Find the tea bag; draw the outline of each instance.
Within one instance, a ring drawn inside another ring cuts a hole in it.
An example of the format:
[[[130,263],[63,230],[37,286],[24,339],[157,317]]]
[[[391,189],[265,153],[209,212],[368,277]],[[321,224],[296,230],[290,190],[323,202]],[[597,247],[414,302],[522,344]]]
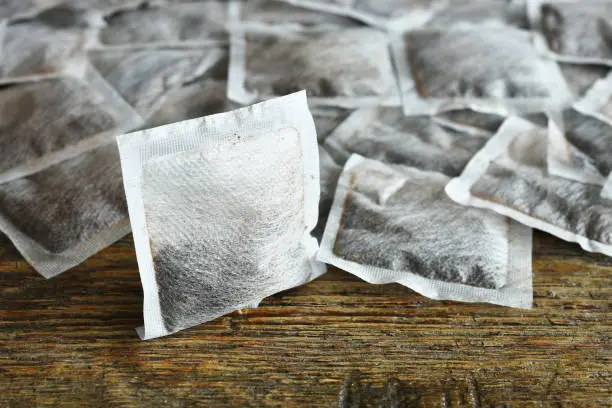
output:
[[[140,338],[148,339],[165,335],[208,321],[246,306],[255,304],[265,297],[310,281],[324,272],[325,267],[314,259],[318,246],[311,233],[317,221],[317,208],[319,201],[319,166],[314,125],[307,106],[305,91],[233,111],[142,131],[118,137],[126,194],[144,293],[144,328],[139,329]]]
[[[293,27],[295,29],[313,28],[314,29],[337,29],[343,27],[354,27],[360,25],[357,21],[346,17],[306,8],[294,5],[277,0],[251,0],[247,1],[230,1],[230,20],[234,23],[251,23],[280,24]]]
[[[99,75],[93,68],[87,67],[82,77],[68,76],[48,79],[7,87],[0,90],[0,169],[0,183],[38,172],[44,168],[75,156],[105,143],[116,134],[138,127],[142,124],[142,119],[132,109]]]
[[[498,132],[470,162],[460,177],[452,180],[446,187],[447,194],[454,200],[461,204],[490,209],[500,214],[508,216],[524,224],[547,232],[567,241],[579,243],[582,248],[588,251],[612,255],[612,201],[601,196],[602,186],[584,183],[549,174],[547,168],[548,133],[546,129],[518,117],[512,117],[506,120]]]
[[[315,105],[310,107],[311,112],[314,120],[316,129],[318,142],[323,143],[328,136],[345,120],[347,119],[354,110],[340,107],[328,106],[319,106]]]
[[[108,246],[129,232],[128,212],[122,185],[121,170],[117,148],[114,143],[107,144],[29,176],[0,184],[0,231],[8,236],[25,259],[44,277],[51,278],[82,262],[95,253]]]
[[[45,78],[61,76],[75,60],[82,59],[85,51],[95,40],[95,28],[72,27],[62,28],[53,27],[37,20],[29,20],[12,24],[6,27],[6,33],[3,39],[2,57],[0,61],[0,84],[30,81]]]
[[[546,40],[542,48],[554,54],[560,61],[591,64],[606,64],[612,67],[612,3],[605,1],[588,0],[578,1],[551,1],[532,0],[529,16],[532,26],[538,28]]]
[[[445,7],[441,7],[427,23],[427,26],[436,27],[446,27],[450,25],[466,22],[472,23],[498,25],[502,26],[509,25],[524,29],[529,28],[526,0],[454,0],[447,3]]]
[[[457,205],[445,196],[444,187],[449,178],[439,173],[401,166],[394,166],[353,155],[346,164],[339,181],[332,209],[325,230],[318,259],[354,274],[370,283],[381,284],[397,282],[433,299],[447,299],[471,302],[486,302],[521,308],[531,308],[532,300],[531,267],[531,229],[491,212]]]
[[[176,49],[136,50],[121,49],[117,50],[101,50],[90,52],[90,60],[102,75],[118,92],[142,117],[147,118],[162,105],[167,94],[174,89],[178,88],[200,76],[222,58],[223,52],[217,48],[200,50],[182,50]]]
[[[101,30],[99,40],[101,44],[112,46],[122,46],[135,47],[164,45],[165,46],[184,46],[191,45],[195,46],[216,44],[227,41],[227,34],[224,26],[227,21],[227,3],[223,1],[208,1],[204,4],[198,2],[174,4],[166,6],[154,7],[141,6],[140,8],[118,12],[106,18],[107,26]]]
[[[608,76],[605,80],[598,80],[582,99],[575,103],[573,107],[555,115],[549,126],[548,169],[550,173],[583,182],[603,185],[612,170],[612,76]]]
[[[368,28],[361,28],[327,31],[290,31],[285,28],[256,26],[233,26],[231,35],[228,98],[238,103],[247,104],[257,100],[285,94],[306,88],[311,104],[320,104],[340,106],[348,108],[385,103],[395,97],[397,103],[397,86],[388,50],[388,37],[382,32]]]
[[[555,62],[540,55],[532,45],[533,34],[511,27],[463,25],[447,28],[438,28],[414,30],[401,34],[397,33],[392,43],[399,76],[404,107],[406,115],[433,114],[443,111],[468,108],[480,111],[505,115],[509,112],[526,112],[541,111],[568,104],[572,95]]]
[[[326,139],[325,146],[337,162],[343,164],[354,153],[373,159],[392,164],[399,164],[437,172],[451,176],[459,175],[469,160],[486,142],[493,135],[487,131],[464,127],[446,127],[443,121],[427,116],[404,116],[402,109],[398,107],[363,108],[356,111]]]
[[[558,65],[569,87],[576,98],[579,98],[585,95],[585,94],[598,79],[602,79],[608,75],[611,72],[609,67],[605,65],[598,65],[576,64],[559,62]]]
[[[224,112],[238,107],[226,99],[226,82],[207,78],[182,87],[174,90],[168,93],[162,106],[155,112],[151,116],[147,123],[148,127],[158,126],[181,121]]]

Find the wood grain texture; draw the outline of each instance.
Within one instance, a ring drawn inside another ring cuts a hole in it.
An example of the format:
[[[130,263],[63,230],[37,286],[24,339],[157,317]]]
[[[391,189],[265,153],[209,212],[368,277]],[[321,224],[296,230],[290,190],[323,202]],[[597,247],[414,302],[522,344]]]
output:
[[[536,232],[534,239],[534,310],[526,311],[489,305],[429,300],[400,285],[369,285],[342,271],[333,270],[313,283],[266,299],[258,309],[240,311],[169,337],[141,342],[133,329],[142,323],[142,294],[131,236],[126,238],[63,275],[48,281],[36,274],[4,237],[0,237],[0,407],[66,406],[73,407],[190,407],[194,406],[361,407],[516,407],[612,407],[612,330],[611,297],[612,258],[586,253],[576,246]]]

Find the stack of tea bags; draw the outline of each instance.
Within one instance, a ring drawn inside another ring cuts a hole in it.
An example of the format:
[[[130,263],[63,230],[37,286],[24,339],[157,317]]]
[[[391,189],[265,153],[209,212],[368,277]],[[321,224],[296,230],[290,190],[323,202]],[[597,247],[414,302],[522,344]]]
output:
[[[31,0],[0,4],[0,41],[0,116],[5,124],[0,135],[0,228],[39,272],[48,278],[69,269],[132,230],[144,292],[144,325],[138,332],[145,339],[167,335],[244,307],[256,307],[263,298],[310,281],[325,273],[325,264],[336,266],[374,284],[398,282],[428,297],[527,308],[532,306],[531,227],[579,244],[586,250],[612,255],[612,30],[612,7],[605,0],[460,0],[381,1],[367,0],[153,0],[149,1]]]

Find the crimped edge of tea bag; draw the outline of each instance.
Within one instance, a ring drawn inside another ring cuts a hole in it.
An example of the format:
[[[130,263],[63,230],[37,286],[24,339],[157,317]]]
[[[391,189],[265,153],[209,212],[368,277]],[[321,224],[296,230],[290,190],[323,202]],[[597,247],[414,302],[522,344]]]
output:
[[[326,271],[325,265],[316,261],[317,241],[311,234],[317,223],[320,191],[319,178],[318,148],[315,132],[314,122],[308,109],[305,90],[233,111],[184,121],[123,135],[117,137],[124,183],[142,285],[144,293],[143,313],[145,326],[137,328],[138,335],[144,340],[168,335],[187,328],[183,327],[170,331],[164,326],[150,240],[148,232],[141,183],[141,173],[144,164],[153,159],[173,154],[222,144],[247,131],[254,137],[275,128],[291,126],[301,130],[301,146],[303,157],[304,199],[304,233],[301,241],[310,260],[311,274],[301,285],[317,278]],[[237,308],[255,305],[262,301],[260,296]],[[276,293],[280,290],[271,290],[267,297]],[[217,317],[238,309],[234,307]],[[212,320],[206,317],[200,323]],[[281,290],[291,289],[292,285]]]
[[[509,217],[527,226],[552,234],[565,241],[578,243],[585,250],[591,252],[599,252],[612,257],[612,246],[592,240],[539,219],[507,206],[479,198],[471,194],[471,188],[486,172],[492,160],[504,153],[511,142],[519,135],[540,128],[524,119],[512,115],[502,125],[498,132],[469,162],[461,176],[453,179],[447,184],[445,191],[450,198],[461,204],[492,210],[499,214]]]
[[[130,225],[127,217],[123,220],[86,239],[75,246],[60,253],[54,253],[49,251],[29,236],[16,227],[5,215],[0,212],[0,229],[11,241],[25,259],[39,274],[48,279],[54,277],[83,262],[94,254],[102,250],[126,235],[130,232]],[[108,140],[107,143],[112,143],[112,140]]]
[[[423,30],[432,31],[443,31],[443,28],[432,27],[413,30],[391,30],[389,34],[391,41],[391,53],[397,72],[400,89],[400,96],[405,115],[433,115],[448,111],[466,109],[505,116],[517,114],[542,111],[548,109],[556,109],[569,104],[574,97],[556,62],[543,55],[540,62],[544,64],[548,77],[557,79],[555,83],[550,90],[556,94],[545,98],[506,98],[502,99],[465,97],[443,98],[424,98],[419,95],[416,89],[416,84],[409,66],[406,51],[405,35],[411,31]],[[525,32],[524,35],[529,36],[532,43],[538,43],[538,34]],[[510,27],[494,26],[482,26],[481,29],[511,29]],[[474,29],[475,25],[466,23],[454,28]]]
[[[251,34],[274,35],[285,38],[292,36],[300,37],[306,35],[324,32],[334,32],[340,35],[344,29],[334,30],[292,30],[284,26],[275,26],[259,23],[250,22],[239,24],[232,24],[228,26],[230,40],[227,96],[229,100],[243,105],[247,105],[271,98],[278,97],[282,95],[261,95],[256,91],[250,91],[244,86],[247,75],[246,66],[246,48],[247,44],[246,35]],[[350,109],[371,106],[398,106],[402,104],[398,90],[397,79],[394,72],[390,72],[394,83],[388,94],[376,96],[326,97],[307,97],[312,107],[318,105],[327,106],[335,106]],[[393,63],[393,56],[389,53],[390,62]],[[360,28],[374,30],[375,28],[367,27]]]
[[[540,40],[535,43],[537,50],[556,61],[561,62],[579,65],[603,65],[612,67],[612,59],[593,57],[584,57],[561,54],[551,50],[543,36],[540,34]],[[547,3],[579,3],[575,0],[527,0],[527,17],[531,28],[537,30],[541,34],[542,28],[540,23],[541,21],[541,6]]]
[[[28,162],[23,163],[4,172],[0,173],[0,183],[2,183],[23,177],[40,171],[48,167],[77,156],[107,143],[117,135],[134,129],[144,124],[142,117],[136,113],[133,109],[101,76],[90,63],[82,60],[71,66],[69,70],[64,73],[64,77],[70,77],[81,82],[103,97],[105,105],[114,116],[118,124],[116,127],[85,138],[78,142],[55,151],[49,152]],[[48,78],[52,80],[61,78]]]
[[[508,219],[508,250],[506,284],[498,289],[488,289],[457,283],[452,283],[430,279],[410,272],[402,271],[400,278],[398,272],[383,268],[360,264],[356,262],[346,260],[336,255],[333,250],[342,219],[345,199],[349,191],[349,179],[352,175],[351,170],[368,159],[354,153],[346,164],[337,186],[333,204],[330,212],[318,255],[319,260],[335,266],[353,274],[372,284],[399,283],[429,298],[439,300],[451,300],[467,302],[486,302],[506,306],[527,309],[532,308],[532,267],[531,263],[532,247],[532,229]]]

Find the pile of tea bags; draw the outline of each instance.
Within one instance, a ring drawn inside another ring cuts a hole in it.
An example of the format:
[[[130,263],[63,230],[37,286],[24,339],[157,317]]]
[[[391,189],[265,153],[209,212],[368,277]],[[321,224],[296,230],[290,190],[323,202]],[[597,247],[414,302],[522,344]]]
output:
[[[17,0],[0,4],[0,122],[0,229],[42,276],[49,278],[65,271],[132,231],[144,293],[144,326],[138,330],[143,340],[167,335],[245,307],[256,307],[263,298],[317,279],[331,264],[374,284],[399,283],[433,299],[484,302],[520,308],[532,308],[531,227],[612,257],[612,35],[612,8],[606,0],[431,0],[407,1],[341,0],[155,0],[151,1]]]

